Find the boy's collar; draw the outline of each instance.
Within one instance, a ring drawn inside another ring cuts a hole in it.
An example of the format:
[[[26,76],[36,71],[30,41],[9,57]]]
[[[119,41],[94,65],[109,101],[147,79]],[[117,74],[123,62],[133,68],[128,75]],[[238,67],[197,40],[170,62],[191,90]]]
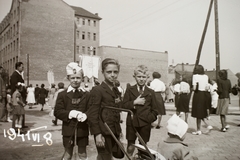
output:
[[[70,85],[67,90],[67,92],[71,92],[71,91],[75,92],[76,88],[74,88]],[[86,90],[81,87],[79,87],[78,89],[80,92],[80,90],[84,92],[86,92]]]

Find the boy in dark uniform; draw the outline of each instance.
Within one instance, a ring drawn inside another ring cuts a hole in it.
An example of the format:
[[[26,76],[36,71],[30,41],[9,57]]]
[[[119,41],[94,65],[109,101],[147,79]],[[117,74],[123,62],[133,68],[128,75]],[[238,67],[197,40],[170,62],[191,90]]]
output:
[[[151,123],[155,121],[157,118],[158,113],[157,108],[157,104],[155,95],[154,91],[146,86],[145,84],[149,76],[147,67],[143,65],[139,65],[134,71],[134,75],[133,76],[135,79],[137,84],[133,86],[128,87],[126,90],[123,100],[123,106],[124,108],[132,110],[134,114],[133,117],[133,122],[130,121],[132,121],[130,115],[131,114],[128,114],[126,124],[127,124],[126,131],[126,139],[128,140],[127,151],[131,157],[134,151],[134,148],[132,144],[134,144],[137,137],[136,136],[133,128],[134,126],[146,144],[149,141],[151,132]],[[133,127],[132,127],[131,123],[133,123]]]
[[[87,109],[87,105],[89,97],[89,93],[79,87],[83,78],[83,73],[82,68],[79,67],[77,63],[72,62],[67,65],[66,69],[67,73],[67,77],[70,82],[70,84],[67,89],[59,93],[56,102],[54,113],[55,117],[63,121],[62,126],[63,145],[65,149],[65,153],[63,159],[68,160],[72,159],[74,142],[75,129],[77,129],[77,140],[76,140],[78,147],[78,155],[81,160],[85,160],[89,158],[87,158],[86,147],[88,144],[88,139],[89,131],[88,126],[86,120],[87,118],[85,113]]]

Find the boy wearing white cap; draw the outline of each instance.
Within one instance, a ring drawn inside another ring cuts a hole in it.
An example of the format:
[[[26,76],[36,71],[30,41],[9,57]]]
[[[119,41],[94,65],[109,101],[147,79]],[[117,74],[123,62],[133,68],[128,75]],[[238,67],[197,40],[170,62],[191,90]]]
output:
[[[67,73],[67,77],[70,82],[70,84],[67,89],[59,93],[56,102],[54,113],[55,117],[63,121],[62,126],[63,145],[65,149],[65,153],[63,157],[64,160],[70,160],[73,154],[74,138],[75,133],[77,133],[76,138],[77,136],[76,142],[78,146],[78,155],[81,160],[85,160],[89,158],[87,158],[86,147],[88,144],[88,139],[89,131],[88,126],[86,121],[87,117],[85,113],[87,109],[87,105],[89,98],[89,93],[80,87],[81,82],[83,78],[83,72],[81,67],[75,62],[72,62],[67,65],[66,69]]]

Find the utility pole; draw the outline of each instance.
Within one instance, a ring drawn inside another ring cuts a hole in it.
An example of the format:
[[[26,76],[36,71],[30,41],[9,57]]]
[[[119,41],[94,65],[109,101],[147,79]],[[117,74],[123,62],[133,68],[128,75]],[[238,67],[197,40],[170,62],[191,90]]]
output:
[[[195,68],[199,63],[200,57],[202,49],[203,44],[205,37],[209,21],[211,13],[212,6],[213,4],[213,0],[211,0],[210,3],[208,12],[207,17],[204,28],[201,39],[200,44],[198,50],[197,56],[195,64]]]
[[[27,86],[29,86],[29,65],[30,67],[29,62],[29,54],[26,54],[27,58]]]
[[[216,79],[218,79],[218,73],[220,69],[220,56],[219,41],[219,28],[218,19],[219,21],[218,16],[218,1],[216,0],[214,0],[214,4],[215,18],[215,40],[216,56]]]

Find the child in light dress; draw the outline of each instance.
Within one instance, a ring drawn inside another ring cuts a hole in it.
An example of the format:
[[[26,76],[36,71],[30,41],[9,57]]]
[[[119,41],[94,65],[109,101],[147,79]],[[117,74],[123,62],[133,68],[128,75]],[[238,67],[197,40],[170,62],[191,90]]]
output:
[[[13,109],[12,100],[11,92],[11,88],[7,88],[6,94],[7,98],[7,104],[6,105],[8,113],[7,114],[7,120],[8,122],[12,122],[11,118]]]
[[[24,84],[20,83],[17,83],[16,87],[16,91],[13,93],[12,98],[13,106],[14,108],[12,112],[13,114],[12,128],[16,129],[20,129],[21,132],[22,129],[22,124],[23,116],[25,113],[24,107],[25,105],[23,101],[22,97],[20,93],[22,90]]]

